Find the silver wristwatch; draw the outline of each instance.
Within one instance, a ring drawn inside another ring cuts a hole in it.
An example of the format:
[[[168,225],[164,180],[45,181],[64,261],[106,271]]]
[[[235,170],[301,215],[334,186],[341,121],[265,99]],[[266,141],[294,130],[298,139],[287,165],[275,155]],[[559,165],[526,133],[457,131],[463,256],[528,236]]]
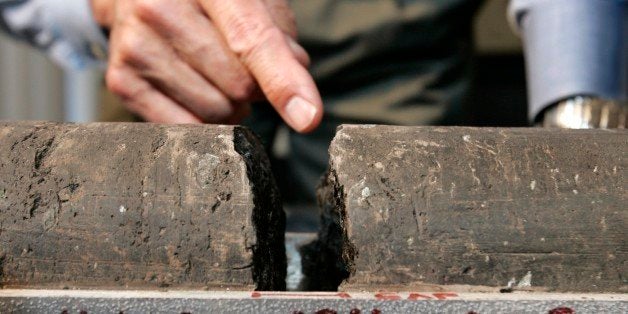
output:
[[[582,96],[577,96],[560,102],[546,110],[543,114],[538,124],[543,127],[548,127],[578,129],[591,129],[598,128],[602,129],[621,128],[626,128],[626,117],[628,114],[627,105],[618,101],[608,100],[594,97]]]

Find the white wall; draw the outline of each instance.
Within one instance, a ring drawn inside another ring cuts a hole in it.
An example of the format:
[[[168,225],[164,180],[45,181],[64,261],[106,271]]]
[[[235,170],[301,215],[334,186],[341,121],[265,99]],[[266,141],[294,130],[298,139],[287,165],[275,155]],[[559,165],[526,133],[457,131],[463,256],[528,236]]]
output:
[[[0,120],[26,119],[31,120],[50,120],[61,121],[63,117],[63,72],[49,61],[41,54],[29,48],[22,44],[18,44],[4,36],[0,34]]]
[[[41,53],[4,35],[0,35],[0,120],[40,120],[86,122],[98,120],[98,99],[102,74],[96,70],[81,72],[65,72],[52,63]]]

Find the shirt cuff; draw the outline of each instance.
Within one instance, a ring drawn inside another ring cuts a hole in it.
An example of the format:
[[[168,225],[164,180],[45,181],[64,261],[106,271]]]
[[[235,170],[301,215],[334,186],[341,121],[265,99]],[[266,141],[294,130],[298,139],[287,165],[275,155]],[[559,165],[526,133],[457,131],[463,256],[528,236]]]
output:
[[[628,86],[628,44],[625,39],[628,35],[626,20],[628,9],[628,1],[620,0],[512,0],[509,9],[509,18],[513,26],[521,35],[525,52],[529,102],[529,117],[533,120],[548,106],[566,98],[578,95],[587,95],[613,99],[625,100]]]
[[[43,50],[55,61],[63,67],[73,69],[82,69],[99,66],[103,68],[106,63],[108,44],[107,39],[92,15],[90,0],[31,0],[4,10],[4,19],[11,32],[29,41],[34,45]]]

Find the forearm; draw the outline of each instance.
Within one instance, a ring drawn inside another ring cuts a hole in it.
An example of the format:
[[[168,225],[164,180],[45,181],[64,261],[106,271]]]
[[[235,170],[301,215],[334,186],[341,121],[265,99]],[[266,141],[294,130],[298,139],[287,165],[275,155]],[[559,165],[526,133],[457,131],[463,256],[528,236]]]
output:
[[[628,1],[622,0],[512,0],[510,6],[510,17],[516,29],[520,31],[525,50],[529,94],[530,118],[534,119],[548,106],[569,97],[584,95],[613,99],[626,99],[627,78],[626,51],[626,20]]]
[[[107,48],[107,40],[92,15],[90,0],[0,0],[0,24],[2,28],[14,37],[27,42],[43,51],[59,64],[65,67],[78,69],[103,64]]]

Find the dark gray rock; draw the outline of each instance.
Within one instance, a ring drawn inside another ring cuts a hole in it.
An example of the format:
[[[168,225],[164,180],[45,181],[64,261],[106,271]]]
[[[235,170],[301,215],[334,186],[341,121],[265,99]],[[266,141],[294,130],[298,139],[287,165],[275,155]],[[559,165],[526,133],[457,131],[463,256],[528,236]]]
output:
[[[304,271],[311,277],[310,288],[332,290],[340,284],[341,290],[378,289],[400,289],[407,291],[445,285],[467,286],[470,290],[493,290],[509,286],[525,290],[626,292],[628,241],[627,229],[626,154],[628,150],[628,132],[531,129],[489,129],[374,126],[342,126],[330,147],[330,169],[319,191],[324,213],[319,241],[304,249]]]
[[[110,124],[0,123],[0,287],[55,287],[176,288],[231,287],[247,289],[284,290],[286,267],[283,234],[285,220],[267,158],[256,137],[242,127],[138,124]]]

